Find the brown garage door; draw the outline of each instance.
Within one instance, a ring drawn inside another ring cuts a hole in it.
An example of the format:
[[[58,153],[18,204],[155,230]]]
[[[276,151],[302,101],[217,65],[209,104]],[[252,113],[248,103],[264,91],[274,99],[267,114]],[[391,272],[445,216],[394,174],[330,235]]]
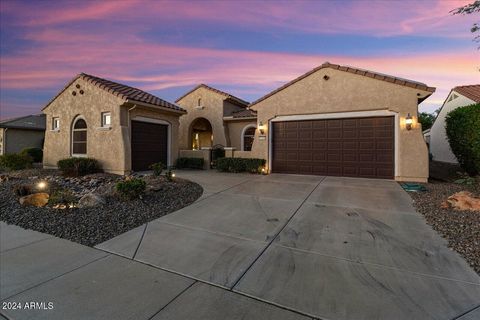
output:
[[[132,121],[131,133],[132,137],[131,143],[132,157],[132,171],[138,171],[149,170],[150,165],[157,162],[161,162],[166,165],[167,163],[168,144],[167,140],[168,134],[168,126],[166,125],[142,122],[136,121]]]
[[[300,121],[274,122],[272,128],[272,172],[323,175],[393,179],[394,175],[394,117],[371,117],[365,118],[331,119]]]

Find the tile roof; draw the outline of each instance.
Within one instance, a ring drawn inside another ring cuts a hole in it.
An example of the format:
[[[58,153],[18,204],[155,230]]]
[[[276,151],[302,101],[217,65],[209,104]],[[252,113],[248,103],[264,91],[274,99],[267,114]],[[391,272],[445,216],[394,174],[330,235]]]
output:
[[[236,118],[246,118],[257,117],[257,112],[253,110],[247,109],[243,110],[242,110],[234,112],[231,115],[231,117]]]
[[[322,69],[327,68],[331,68],[337,70],[351,73],[360,75],[379,80],[384,81],[417,89],[430,92],[432,93],[436,91],[434,87],[429,87],[423,83],[384,74],[367,70],[354,67],[346,66],[325,62],[325,63],[315,68],[280,87],[274,90],[266,95],[251,103],[250,106],[254,105],[262,101],[284,89],[297,82]]]
[[[480,103],[480,84],[475,84],[477,85],[473,85],[457,86],[452,90],[478,103]]]
[[[184,109],[175,104],[162,99],[142,90],[105,79],[84,73],[78,75],[56,96],[42,109],[45,109],[52,102],[67,88],[75,81],[80,78],[108,92],[125,100],[130,100],[133,102],[140,102],[164,108],[171,109],[175,111],[186,112]]]
[[[25,129],[43,131],[46,129],[46,117],[43,113],[38,115],[31,115],[10,119],[0,121],[0,128],[8,128]]]
[[[228,99],[238,103],[245,106],[245,107],[250,103],[246,101],[221,90],[211,87],[205,84],[200,84],[177,99],[175,102],[179,101],[191,93],[200,88],[204,88],[224,96]]]

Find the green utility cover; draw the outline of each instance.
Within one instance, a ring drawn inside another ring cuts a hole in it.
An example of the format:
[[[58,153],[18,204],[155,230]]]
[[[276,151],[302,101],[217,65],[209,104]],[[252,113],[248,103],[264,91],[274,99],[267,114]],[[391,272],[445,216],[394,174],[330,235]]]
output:
[[[425,187],[419,184],[413,183],[402,183],[401,185],[403,189],[409,192],[423,192],[427,190]]]

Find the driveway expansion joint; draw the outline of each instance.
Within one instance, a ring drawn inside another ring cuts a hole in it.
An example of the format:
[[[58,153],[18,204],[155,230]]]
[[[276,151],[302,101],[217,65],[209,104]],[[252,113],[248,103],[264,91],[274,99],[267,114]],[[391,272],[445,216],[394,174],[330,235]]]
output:
[[[467,315],[473,312],[478,309],[480,309],[480,304],[468,310],[453,318],[452,320],[461,320],[462,317]]]
[[[148,226],[148,221],[145,225],[143,232],[137,247],[131,259],[132,260],[134,260],[137,253],[140,247],[142,242]]]
[[[242,280],[247,273],[252,267],[266,251],[273,243],[275,240],[279,235],[286,227],[304,204],[310,196],[318,187],[325,179],[325,177],[323,177],[308,194],[295,210],[291,216],[289,217],[285,223],[282,228],[280,228],[267,244],[263,249],[257,256],[253,261],[240,276],[237,280],[232,286],[232,290]]]

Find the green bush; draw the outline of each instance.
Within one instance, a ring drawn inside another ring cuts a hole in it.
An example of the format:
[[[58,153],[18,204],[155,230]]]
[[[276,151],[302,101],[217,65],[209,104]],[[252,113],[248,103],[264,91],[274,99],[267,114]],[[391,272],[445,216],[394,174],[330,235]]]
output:
[[[156,176],[160,176],[162,172],[165,167],[165,165],[161,162],[157,162],[159,163],[155,163],[149,166],[153,171],[153,175]]]
[[[25,148],[19,153],[21,154],[30,156],[33,160],[33,162],[37,163],[42,162],[43,158],[43,150],[40,148]]]
[[[86,158],[75,157],[59,160],[57,163],[58,168],[61,170],[63,175],[68,176],[81,176],[89,174],[96,173],[101,171],[101,167],[99,163],[96,159],[90,158]]]
[[[0,155],[0,167],[1,167],[12,170],[20,170],[24,169],[29,168],[32,166],[33,160],[29,155],[25,154],[15,154],[14,153],[10,154]]]
[[[146,187],[146,183],[143,179],[137,178],[133,178],[133,179],[122,181],[117,183],[116,186],[116,190],[120,196],[122,198],[126,200],[132,200],[136,198],[139,198],[145,191]]]
[[[266,162],[264,159],[248,158],[221,158],[217,160],[216,166],[217,170],[225,172],[244,172],[257,173],[261,173],[261,169],[262,169]]]
[[[475,104],[470,106],[460,107],[448,113],[446,117],[446,132],[450,147],[453,153],[456,157],[460,165],[469,175],[473,176],[480,173],[480,104]]]
[[[69,189],[61,188],[62,189],[57,189],[50,194],[49,199],[49,205],[64,205],[68,208],[70,204],[76,203],[77,199],[73,192]]]
[[[190,158],[184,157],[182,158],[178,158],[176,162],[176,168],[181,169],[187,169],[185,168],[192,169],[203,169],[204,165],[204,159],[202,158]]]

